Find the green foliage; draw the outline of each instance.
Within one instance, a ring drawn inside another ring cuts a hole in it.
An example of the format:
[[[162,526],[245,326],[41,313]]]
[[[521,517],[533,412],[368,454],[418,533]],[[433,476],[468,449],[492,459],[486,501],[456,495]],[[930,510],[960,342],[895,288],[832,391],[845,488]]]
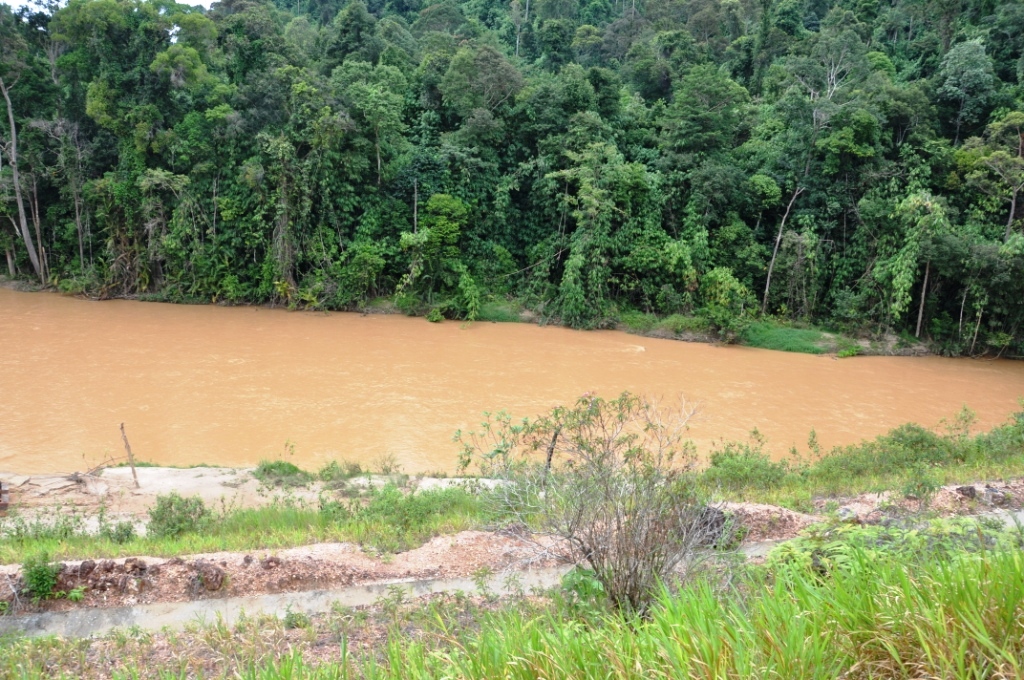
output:
[[[170,538],[179,537],[184,534],[201,532],[209,525],[213,515],[199,496],[183,497],[175,492],[165,495],[158,495],[155,504],[148,510],[149,520],[147,527],[147,535],[157,538]]]
[[[947,561],[967,552],[997,552],[1024,548],[1024,537],[1019,528],[1005,525],[999,520],[988,520],[969,517],[953,517],[916,522],[892,523],[877,525],[864,525],[848,523],[818,524],[804,531],[802,535],[773,549],[766,559],[766,566],[773,571],[793,566],[825,574],[849,567],[863,557],[876,560],[893,558],[913,563],[925,561]]]
[[[734,443],[727,443],[723,448],[712,453],[709,466],[703,473],[703,480],[710,485],[728,490],[739,490],[749,487],[761,489],[771,489],[780,486],[790,472],[790,466],[784,461],[772,461],[768,455],[763,452],[759,442],[752,447],[746,444]]]
[[[438,533],[449,518],[464,514],[475,514],[479,511],[472,495],[459,488],[426,491],[411,494],[405,493],[392,483],[372,490],[365,504],[352,509],[352,529],[362,544],[379,552],[388,553],[400,552],[414,547]]]
[[[133,541],[137,538],[137,534],[134,523],[125,520],[118,522],[112,526],[105,526],[101,527],[101,536],[108,539],[115,544],[121,545],[129,543]]]
[[[309,616],[304,613],[292,610],[289,605],[283,618],[283,624],[286,629],[306,629],[311,627],[311,621]]]
[[[703,304],[701,313],[726,341],[734,341],[742,335],[750,323],[750,309],[753,302],[751,294],[741,283],[737,281],[730,270],[723,268],[717,268],[705,274],[701,282],[700,293]]]
[[[22,565],[22,582],[24,591],[35,601],[47,599],[55,597],[55,590],[59,577],[61,565],[50,562],[50,557],[45,551],[26,558]]]

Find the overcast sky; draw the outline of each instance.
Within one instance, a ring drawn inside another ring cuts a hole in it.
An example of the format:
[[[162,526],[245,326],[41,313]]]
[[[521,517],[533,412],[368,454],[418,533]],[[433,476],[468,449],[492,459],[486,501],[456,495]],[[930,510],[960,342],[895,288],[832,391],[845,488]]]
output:
[[[23,6],[32,6],[32,0],[0,0],[0,3],[7,4],[16,10]],[[184,0],[183,4],[193,5],[191,6],[199,5],[208,8],[214,0]],[[61,0],[61,5],[65,4],[64,0]]]

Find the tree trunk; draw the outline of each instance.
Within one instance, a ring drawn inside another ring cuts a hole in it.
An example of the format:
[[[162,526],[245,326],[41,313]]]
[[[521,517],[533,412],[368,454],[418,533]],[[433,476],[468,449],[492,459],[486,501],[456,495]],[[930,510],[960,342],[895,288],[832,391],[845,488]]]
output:
[[[969,352],[970,356],[974,354],[975,347],[978,334],[980,327],[981,320],[983,315],[983,310],[978,313],[976,326],[973,337],[971,347]]]
[[[1008,220],[1006,226],[1004,237],[1004,242],[1008,241],[1011,234],[1012,226],[1014,221],[1016,208],[1017,199],[1020,189],[1015,189],[1012,194],[1011,201],[1011,205]]]
[[[9,155],[11,163],[14,190],[19,219],[20,232],[36,275],[41,276],[41,269],[37,251],[30,232],[21,191],[20,176],[18,167],[17,144],[17,135],[16,126],[13,114],[13,106],[9,94],[9,89],[0,78],[0,91],[5,99],[11,134],[10,151]]]
[[[12,250],[8,248],[5,251],[9,274],[13,280],[16,276],[16,272]]]
[[[774,266],[784,231],[784,227],[796,199],[805,190],[799,186],[794,192],[788,205],[780,225],[775,244],[767,275],[765,290],[763,300],[761,313],[763,316],[766,312],[771,281]]]
[[[37,178],[34,172],[31,176],[32,180],[30,210],[35,232],[36,243],[38,250],[39,274],[41,282],[45,285],[48,275],[44,244],[41,232],[41,217],[38,202],[38,195]]]
[[[921,298],[920,302],[915,334],[915,338],[920,338],[925,302],[930,271],[930,259],[926,264],[926,270],[924,280],[921,291]]]
[[[968,293],[968,288],[965,287],[960,310],[959,321],[958,339],[962,339],[963,323],[963,318],[966,300]]]
[[[84,248],[84,239],[83,226],[81,216],[81,198],[79,189],[77,185],[73,185],[73,201],[74,205],[76,230],[78,238],[79,253],[80,259],[80,271],[84,271],[85,267]]]

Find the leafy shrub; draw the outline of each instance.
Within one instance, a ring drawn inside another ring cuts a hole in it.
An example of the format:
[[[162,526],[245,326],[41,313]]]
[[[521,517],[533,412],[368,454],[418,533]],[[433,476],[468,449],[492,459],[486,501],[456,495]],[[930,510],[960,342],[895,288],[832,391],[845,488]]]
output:
[[[512,303],[499,300],[485,301],[481,305],[477,320],[504,323],[520,322],[520,313],[517,306]]]
[[[789,465],[784,461],[775,462],[766,454],[760,451],[760,447],[752,448],[745,444],[729,442],[723,450],[712,453],[710,460],[710,466],[704,473],[704,479],[711,485],[733,490],[748,488],[768,489],[777,487],[782,484],[789,472]]]
[[[319,514],[330,522],[341,522],[350,518],[352,514],[350,508],[345,504],[335,500],[328,500],[321,497],[319,505]]]
[[[202,531],[210,521],[212,514],[203,501],[199,496],[183,497],[176,492],[166,495],[158,495],[154,506],[150,508],[148,512],[150,520],[147,527],[148,535],[157,538],[172,538],[184,534]]]
[[[897,475],[922,466],[933,466],[963,461],[963,451],[958,451],[954,441],[915,424],[906,424],[894,429],[887,434],[870,441],[837,449],[820,459],[812,468],[811,474],[815,479],[839,481],[857,476],[884,475]]]
[[[592,570],[576,566],[564,575],[561,581],[561,587],[563,595],[570,610],[580,615],[593,614],[600,610],[606,602],[606,593],[603,585]]]
[[[705,274],[700,285],[700,295],[703,305],[700,312],[718,331],[721,338],[731,343],[743,335],[750,323],[751,309],[754,305],[753,296],[742,283],[737,280],[730,269],[726,267],[718,267]]]
[[[22,566],[22,579],[24,591],[37,601],[53,597],[61,568],[59,564],[50,562],[49,553],[42,552],[26,558]]]
[[[120,545],[128,543],[135,539],[137,535],[135,527],[133,523],[129,521],[121,521],[113,525],[104,527],[100,534],[113,542]]]
[[[684,404],[669,413],[647,399],[625,393],[610,401],[587,394],[570,407],[559,407],[533,421],[514,422],[506,413],[484,422],[482,431],[456,437],[463,446],[462,468],[475,461],[483,474],[504,480],[495,490],[499,513],[564,539],[547,550],[575,564],[587,563],[615,608],[633,614],[645,614],[655,598],[660,582],[678,570],[695,570],[704,551],[722,538],[723,526],[714,526],[690,468],[694,451],[682,435],[694,410]]]

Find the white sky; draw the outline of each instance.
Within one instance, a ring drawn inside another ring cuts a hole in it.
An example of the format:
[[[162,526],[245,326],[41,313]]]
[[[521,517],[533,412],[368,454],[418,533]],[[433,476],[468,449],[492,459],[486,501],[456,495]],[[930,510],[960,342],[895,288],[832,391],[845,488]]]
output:
[[[16,10],[24,6],[32,6],[32,0],[0,0],[0,3],[9,5],[15,10]],[[178,0],[185,4],[193,6],[198,5],[209,8],[214,0]],[[61,5],[66,4],[63,0],[61,0]]]

